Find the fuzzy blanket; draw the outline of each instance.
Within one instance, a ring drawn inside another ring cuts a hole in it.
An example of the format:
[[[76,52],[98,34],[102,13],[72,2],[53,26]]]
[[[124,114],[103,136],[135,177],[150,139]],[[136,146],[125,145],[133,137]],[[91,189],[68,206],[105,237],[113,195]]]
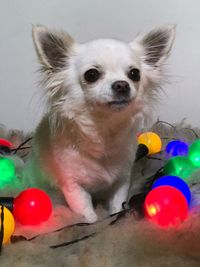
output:
[[[57,192],[49,192],[54,205],[54,211],[49,221],[37,227],[22,227],[17,225],[11,244],[4,246],[0,258],[0,266],[8,267],[13,266],[17,267],[42,266],[94,267],[131,266],[160,266],[186,266],[191,267],[200,266],[200,177],[199,171],[190,177],[190,187],[192,194],[192,200],[193,206],[190,212],[188,219],[177,228],[170,228],[166,229],[160,228],[152,224],[147,220],[138,218],[132,211],[123,213],[119,215],[108,216],[99,206],[98,211],[100,219],[97,223],[89,225],[83,223],[78,225],[79,218],[72,217],[70,213],[66,208],[61,195]],[[129,196],[142,192],[144,185],[150,176],[156,172],[167,160],[163,152],[153,157],[151,157],[140,160],[133,168],[133,181]],[[183,123],[175,126],[166,125],[165,123],[158,122],[150,129],[160,134],[164,144],[175,137],[186,141],[190,143],[196,139],[200,133],[199,129],[192,129]],[[0,136],[8,139],[14,142],[16,146],[22,143],[28,137],[19,131],[8,131],[1,126]],[[30,149],[19,151],[13,158],[18,169],[22,168],[27,155]],[[10,187],[1,192],[8,195],[17,194],[17,191]]]

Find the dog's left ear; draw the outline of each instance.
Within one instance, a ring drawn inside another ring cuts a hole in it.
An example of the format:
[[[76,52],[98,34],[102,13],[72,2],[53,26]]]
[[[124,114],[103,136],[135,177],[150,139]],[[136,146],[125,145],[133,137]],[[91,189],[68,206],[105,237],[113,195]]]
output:
[[[54,72],[58,71],[65,67],[67,62],[68,55],[70,50],[74,44],[74,42],[71,36],[65,32],[53,31],[43,26],[39,25],[35,26],[33,26],[32,33],[35,46],[39,61],[43,68],[42,69],[46,70],[50,70]]]
[[[151,66],[152,67],[158,67],[165,61],[169,54],[172,47],[175,36],[175,25],[168,25],[163,27],[157,28],[151,31],[142,37],[135,38],[137,39],[131,43],[132,48],[137,52],[138,52],[142,59],[144,63]]]

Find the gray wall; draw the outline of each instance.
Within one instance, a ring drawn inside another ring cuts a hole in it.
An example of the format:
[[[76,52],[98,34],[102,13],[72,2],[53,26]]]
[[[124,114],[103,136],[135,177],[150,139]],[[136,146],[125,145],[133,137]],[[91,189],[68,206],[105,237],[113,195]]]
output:
[[[200,96],[200,1],[196,0],[168,0],[166,1],[158,0],[67,0],[0,0],[0,122],[12,128],[26,129],[33,129],[39,120],[44,106],[37,84],[38,79],[36,57],[33,47],[31,37],[31,24],[43,24],[47,26],[68,31],[80,42],[82,42],[99,37],[115,37],[129,42],[140,31],[144,32],[156,26],[167,23],[177,23],[177,36],[173,52],[167,66],[170,83],[165,89],[167,95],[163,95],[160,106],[156,107],[160,118],[172,122],[178,122],[184,117],[188,118],[188,122],[196,126],[200,126],[200,118],[199,120],[200,108],[199,102]]]

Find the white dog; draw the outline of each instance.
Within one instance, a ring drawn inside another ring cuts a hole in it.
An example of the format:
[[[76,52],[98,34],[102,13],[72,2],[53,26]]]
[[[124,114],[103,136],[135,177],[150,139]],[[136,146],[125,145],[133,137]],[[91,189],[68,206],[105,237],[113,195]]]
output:
[[[143,114],[144,118],[151,111],[152,101],[161,84],[163,76],[163,65],[171,49],[175,34],[175,27],[167,26],[156,29],[130,43],[125,43],[117,40],[105,39],[94,40],[85,44],[77,44],[67,33],[51,31],[42,26],[34,26],[33,31],[33,39],[41,67],[42,81],[47,99],[47,111],[36,131],[33,154],[40,167],[46,172],[45,178],[49,177],[60,187],[68,205],[72,211],[85,217],[88,222],[93,222],[98,219],[92,202],[96,198],[101,199],[108,204],[110,213],[116,212],[121,209],[122,202],[126,200],[130,183],[131,168],[133,164],[137,147],[136,140],[136,134],[138,130],[136,120],[139,114]]]

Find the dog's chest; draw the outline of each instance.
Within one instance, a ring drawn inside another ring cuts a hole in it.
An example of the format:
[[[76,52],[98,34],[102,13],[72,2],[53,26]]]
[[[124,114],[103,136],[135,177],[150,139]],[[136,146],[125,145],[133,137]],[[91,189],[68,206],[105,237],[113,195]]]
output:
[[[62,170],[62,175],[61,179],[65,179],[69,181],[76,181],[80,184],[85,187],[89,190],[92,190],[97,187],[103,187],[111,184],[122,176],[129,175],[129,170],[134,159],[135,150],[134,147],[134,140],[127,139],[123,140],[115,140],[106,146],[101,143],[88,143],[84,149],[80,149],[80,147],[72,146],[66,147],[65,149],[59,150],[55,149],[54,154],[56,154],[55,160],[57,161],[60,166]]]

